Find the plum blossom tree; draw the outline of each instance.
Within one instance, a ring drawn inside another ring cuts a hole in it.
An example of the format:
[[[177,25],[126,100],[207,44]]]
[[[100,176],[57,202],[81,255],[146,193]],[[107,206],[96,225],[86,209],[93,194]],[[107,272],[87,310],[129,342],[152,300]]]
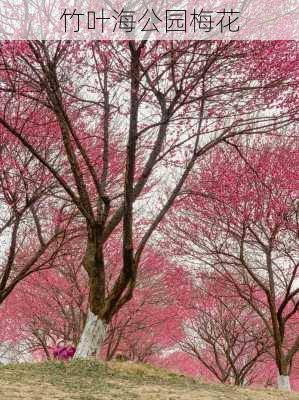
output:
[[[63,215],[63,204],[56,201],[52,196],[56,189],[56,185],[48,171],[37,162],[32,155],[17,143],[6,143],[0,139],[0,162],[1,166],[0,177],[0,231],[2,246],[0,258],[0,305],[7,298],[19,283],[33,273],[54,265],[56,257],[60,254],[62,248],[69,238],[66,232],[67,221]],[[55,226],[52,225],[55,220]]]
[[[132,297],[136,284],[138,266],[147,243],[183,188],[187,178],[197,161],[222,142],[239,135],[266,134],[273,132],[274,125],[277,133],[295,122],[298,99],[296,92],[296,50],[294,42],[245,42],[191,41],[169,42],[158,41],[90,42],[3,42],[0,50],[1,94],[0,123],[2,136],[7,140],[18,140],[50,173],[64,192],[64,196],[76,209],[85,225],[85,249],[82,263],[88,275],[89,295],[89,311],[75,357],[94,356],[105,339],[107,328],[113,317]],[[121,249],[122,259],[113,285],[107,285],[107,245],[118,226],[122,226]]]
[[[201,281],[200,287],[194,287],[194,291],[191,308],[193,312],[184,323],[186,334],[180,342],[180,349],[197,359],[222,383],[231,383],[241,386],[252,383],[252,372],[258,363],[263,363],[267,357],[267,353],[270,348],[269,335],[265,327],[260,325],[257,317],[247,303],[234,296],[221,285],[217,286],[217,276],[202,276],[195,282]]]
[[[229,141],[228,146],[218,149],[197,174],[193,175],[189,183],[191,196],[182,203],[183,207],[178,212],[172,234],[174,246],[179,252],[204,270],[213,271],[222,283],[218,288],[218,293],[230,291],[232,297],[237,296],[249,305],[261,324],[267,330],[272,339],[272,355],[275,360],[278,372],[278,387],[282,389],[290,389],[289,378],[294,360],[299,348],[298,323],[299,292],[298,285],[299,270],[298,255],[298,171],[295,167],[298,163],[298,146],[296,141],[291,140],[260,144],[252,143],[242,148]],[[179,243],[184,240],[184,249]]]
[[[85,278],[81,266],[80,254],[73,239],[71,243],[64,243],[63,253],[57,257],[55,267],[46,265],[44,269],[37,271],[19,284],[19,288],[10,295],[1,307],[1,341],[19,347],[36,358],[44,358],[51,359],[56,351],[57,355],[63,346],[77,345],[83,327],[86,314],[87,296],[88,291]]]
[[[182,307],[182,296],[177,294],[178,289],[175,284],[179,278],[180,282],[180,287],[185,294],[188,292],[188,274],[181,270],[181,268],[170,262],[155,251],[149,247],[145,252],[141,262],[135,290],[132,300],[123,307],[122,312],[115,315],[111,322],[103,350],[104,356],[108,360],[120,354],[129,360],[147,362],[156,360],[165,351],[173,346],[174,342],[173,337],[182,335],[181,322],[184,311]]]

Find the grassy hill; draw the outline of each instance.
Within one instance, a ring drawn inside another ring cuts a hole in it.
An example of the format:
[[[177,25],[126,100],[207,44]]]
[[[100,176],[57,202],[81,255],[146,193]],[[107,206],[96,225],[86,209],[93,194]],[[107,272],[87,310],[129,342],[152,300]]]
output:
[[[0,366],[0,400],[7,400],[96,400],[131,400],[135,399],[150,400],[278,400],[299,399],[299,394],[287,394],[273,390],[256,390],[242,389],[229,386],[202,383],[197,380],[146,365],[123,362],[102,363],[93,361],[72,361],[68,363],[52,362]]]

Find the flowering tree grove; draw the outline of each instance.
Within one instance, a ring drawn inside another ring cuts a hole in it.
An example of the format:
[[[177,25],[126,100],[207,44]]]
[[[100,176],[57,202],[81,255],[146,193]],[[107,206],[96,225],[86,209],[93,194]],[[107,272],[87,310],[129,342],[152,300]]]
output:
[[[54,356],[63,358],[65,349],[77,347],[87,314],[87,305],[88,283],[81,268],[82,257],[73,241],[60,259],[61,265],[35,274],[20,283],[19,290],[15,291],[7,300],[1,312],[0,337],[2,342],[9,343],[29,352],[36,358],[41,359],[46,358],[51,360]],[[182,317],[178,311],[180,307],[173,286],[173,281],[180,273],[178,267],[171,265],[164,259],[149,248],[146,253],[141,263],[133,299],[123,307],[122,312],[115,315],[109,325],[105,341],[102,348],[101,357],[108,361],[118,356],[135,361],[148,361],[159,355],[160,351],[172,345],[172,334],[179,331]],[[117,273],[113,269],[117,267],[119,260],[114,253],[110,258],[110,264],[109,276]]]
[[[299,348],[298,323],[299,292],[298,285],[299,268],[298,257],[298,169],[290,167],[298,164],[298,147],[296,141],[290,139],[286,141],[275,141],[271,144],[252,144],[243,148],[231,146],[219,148],[208,161],[209,169],[203,167],[201,173],[195,174],[190,181],[190,196],[184,203],[176,218],[176,226],[172,233],[174,246],[183,255],[194,262],[204,270],[213,272],[218,278],[217,292],[226,294],[228,290],[231,298],[239,298],[249,306],[271,337],[272,343],[272,355],[276,362],[278,373],[278,387],[289,390],[289,377],[294,359]],[[184,240],[185,246],[181,250],[180,241]]]
[[[108,325],[116,313],[132,298],[136,283],[138,266],[147,243],[182,191],[188,176],[198,160],[221,143],[241,135],[246,136],[257,134],[265,136],[275,130],[278,135],[295,122],[297,106],[296,81],[296,48],[294,42],[243,42],[199,41],[161,42],[157,41],[91,42],[30,42],[2,42],[0,51],[1,99],[0,116],[1,136],[6,142],[17,141],[49,172],[59,187],[61,197],[76,209],[84,229],[84,252],[82,263],[88,275],[89,309],[85,325],[75,356],[83,358],[96,354],[105,339]],[[107,285],[107,253],[110,241],[121,226],[121,259],[113,285]]]

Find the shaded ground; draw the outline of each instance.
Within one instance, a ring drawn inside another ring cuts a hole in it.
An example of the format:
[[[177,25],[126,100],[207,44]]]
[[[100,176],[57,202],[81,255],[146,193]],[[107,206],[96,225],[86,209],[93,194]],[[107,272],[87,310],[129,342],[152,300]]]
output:
[[[205,400],[299,400],[298,393],[288,394],[273,390],[258,390],[240,389],[230,386],[206,384],[190,378],[170,373],[166,370],[154,368],[146,365],[120,362],[112,362],[107,364],[91,361],[73,361],[68,363],[51,362],[31,364],[24,364],[4,366],[0,366],[0,399],[13,400],[117,400]]]

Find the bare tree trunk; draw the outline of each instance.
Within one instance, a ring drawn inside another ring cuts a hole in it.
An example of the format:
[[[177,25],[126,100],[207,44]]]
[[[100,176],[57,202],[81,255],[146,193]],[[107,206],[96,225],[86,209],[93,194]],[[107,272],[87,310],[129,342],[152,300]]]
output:
[[[105,340],[107,328],[107,324],[90,310],[89,309],[84,329],[77,347],[76,352],[74,358],[78,358],[82,359],[91,357],[95,357],[101,350],[101,346]]]

